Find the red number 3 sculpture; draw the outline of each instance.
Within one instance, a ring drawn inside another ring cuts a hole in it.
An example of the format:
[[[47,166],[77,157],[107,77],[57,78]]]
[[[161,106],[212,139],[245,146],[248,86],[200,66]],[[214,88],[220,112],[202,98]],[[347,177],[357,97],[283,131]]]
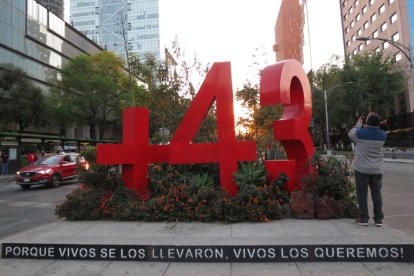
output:
[[[230,62],[223,62],[214,64],[173,137],[169,145],[149,145],[149,133],[148,110],[144,108],[128,108],[123,111],[123,145],[98,145],[97,152],[97,164],[122,164],[122,177],[127,186],[143,194],[148,188],[148,164],[162,162],[177,164],[192,163],[218,163],[220,167],[220,184],[228,192],[233,195],[237,193],[238,188],[235,183],[232,175],[237,172],[239,161],[256,161],[256,143],[251,141],[235,141],[233,101]],[[307,130],[312,110],[309,85],[305,74],[299,63],[289,60],[267,68],[263,72],[261,84],[261,105],[283,104],[286,106],[281,120],[275,122],[275,139],[281,141],[287,153],[288,158],[294,160],[276,161],[267,161],[266,165],[271,177],[278,177],[281,172],[285,172],[291,179],[289,183],[291,190],[300,177],[305,175],[308,170],[307,161],[313,154],[313,145]],[[206,116],[214,102],[216,102],[218,143],[192,143]]]
[[[284,160],[266,161],[266,166],[271,179],[279,176],[281,172],[285,172],[289,177],[288,187],[290,191],[297,189],[302,189],[298,185],[303,177],[308,173],[313,172],[313,167],[308,164],[314,153],[314,146],[308,129],[312,114],[312,104],[309,81],[302,67],[298,61],[292,59],[283,61],[265,68],[262,72],[260,87],[260,102],[261,106],[277,105],[280,104],[284,105],[284,110],[281,119],[274,122],[274,139],[281,142],[286,152],[288,160]]]

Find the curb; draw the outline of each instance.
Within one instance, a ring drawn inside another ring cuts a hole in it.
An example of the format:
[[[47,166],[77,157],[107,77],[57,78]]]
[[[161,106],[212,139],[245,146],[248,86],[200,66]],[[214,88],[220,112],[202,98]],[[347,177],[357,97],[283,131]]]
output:
[[[409,164],[414,164],[414,160],[406,159],[398,159],[384,158],[384,162],[392,163]]]

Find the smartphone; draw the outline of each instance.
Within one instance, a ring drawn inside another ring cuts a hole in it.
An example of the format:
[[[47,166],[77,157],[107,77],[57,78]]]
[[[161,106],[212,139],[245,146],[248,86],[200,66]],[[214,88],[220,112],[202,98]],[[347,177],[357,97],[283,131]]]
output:
[[[367,118],[366,114],[362,114],[361,116],[362,122],[362,124],[366,124],[366,116]]]

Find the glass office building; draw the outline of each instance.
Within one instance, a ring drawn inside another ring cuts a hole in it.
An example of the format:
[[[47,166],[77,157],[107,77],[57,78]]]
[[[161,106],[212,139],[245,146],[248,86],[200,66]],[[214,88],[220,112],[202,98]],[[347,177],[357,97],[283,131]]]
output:
[[[125,46],[124,37],[121,33],[122,31],[120,18],[124,17],[124,27],[126,40],[129,45],[130,52],[142,56],[147,53],[151,53],[159,59],[160,55],[159,7],[158,0],[119,0],[115,1],[103,0],[70,0],[70,20],[72,25],[91,39],[95,41],[106,50],[114,52],[120,56],[125,57]]]
[[[51,12],[60,18],[64,19],[64,0],[36,0],[38,3],[45,7]]]
[[[0,71],[10,64],[25,71],[35,85],[39,86],[47,96],[50,86],[50,80],[59,77],[59,69],[72,58],[80,54],[92,54],[102,52],[102,48],[67,23],[34,0],[0,0]],[[35,128],[27,128],[24,133],[19,132],[18,124],[11,122],[7,125],[2,126],[0,133],[0,148],[9,150],[11,158],[10,163],[10,174],[18,168],[19,152],[16,148],[23,143],[35,144],[58,143],[59,146],[67,148],[68,139],[72,139],[72,144],[79,139],[75,144],[80,147],[80,140],[89,138],[89,126],[73,124],[66,127],[64,140],[49,139],[53,137],[61,137],[61,130],[53,127]],[[0,101],[5,100],[6,92],[0,89]]]
[[[24,70],[36,84],[42,87],[45,94],[48,90],[48,83],[51,78],[56,78],[58,74],[58,69],[68,62],[70,58],[83,53],[88,53],[92,54],[102,51],[102,48],[86,37],[64,21],[33,0],[16,0],[12,1],[0,0],[0,64],[11,64]]]

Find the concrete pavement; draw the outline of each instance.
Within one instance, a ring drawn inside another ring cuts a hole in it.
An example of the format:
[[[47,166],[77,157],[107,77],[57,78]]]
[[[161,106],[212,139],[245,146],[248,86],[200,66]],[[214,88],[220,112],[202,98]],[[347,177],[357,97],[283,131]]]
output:
[[[141,245],[181,245],[185,246],[198,245],[300,245],[373,245],[377,244],[396,245],[414,245],[414,237],[387,226],[380,228],[372,226],[366,227],[357,225],[350,219],[326,220],[310,220],[284,219],[267,223],[238,223],[234,224],[212,223],[172,223],[95,221],[81,222],[83,221],[71,222],[63,220],[8,237],[0,241],[1,243],[60,244]],[[414,275],[414,262],[326,262],[322,261],[312,262],[234,263],[201,263],[167,262],[113,261],[42,260],[28,259],[14,259],[0,258],[0,275]]]

